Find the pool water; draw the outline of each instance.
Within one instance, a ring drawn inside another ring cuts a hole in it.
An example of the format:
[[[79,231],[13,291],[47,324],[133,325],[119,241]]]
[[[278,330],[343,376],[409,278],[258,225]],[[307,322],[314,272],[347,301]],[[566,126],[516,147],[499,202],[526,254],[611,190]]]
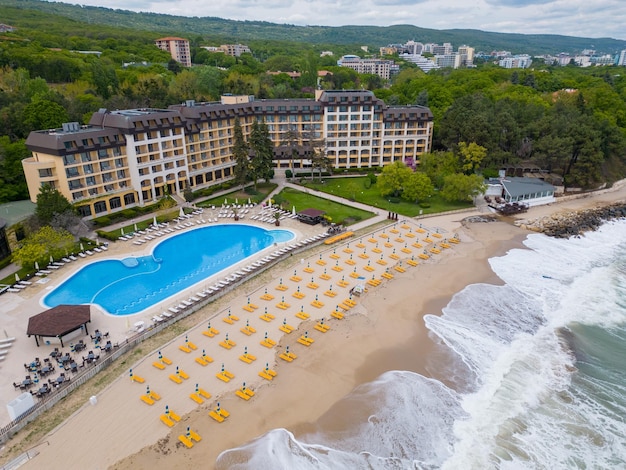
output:
[[[43,298],[43,306],[50,307],[66,304],[96,304],[109,313],[120,316],[138,313],[186,289],[274,244],[288,241],[294,238],[294,234],[286,230],[267,230],[263,228],[247,225],[222,224],[200,228],[181,233],[162,241],[155,246],[151,255],[98,261],[85,266]]]

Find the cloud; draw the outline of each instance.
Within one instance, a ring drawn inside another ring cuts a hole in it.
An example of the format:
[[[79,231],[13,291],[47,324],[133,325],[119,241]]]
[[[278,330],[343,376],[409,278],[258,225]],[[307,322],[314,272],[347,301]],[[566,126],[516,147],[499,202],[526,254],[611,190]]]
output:
[[[536,5],[553,3],[557,0],[485,0],[489,5],[506,7],[521,8],[526,7],[530,5]]]

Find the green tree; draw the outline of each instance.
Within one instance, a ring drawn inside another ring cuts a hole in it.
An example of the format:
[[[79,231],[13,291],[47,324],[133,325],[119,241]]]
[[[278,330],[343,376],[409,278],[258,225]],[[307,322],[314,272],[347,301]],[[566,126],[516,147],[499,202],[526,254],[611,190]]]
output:
[[[429,177],[424,173],[418,172],[414,172],[406,178],[403,187],[402,198],[411,202],[415,202],[423,200],[431,196],[434,192],[434,187]]]
[[[392,196],[396,197],[400,195],[405,183],[412,173],[411,168],[407,167],[402,161],[396,161],[391,164],[383,167],[381,174],[377,177],[377,186],[382,196]]]
[[[475,174],[467,175],[458,172],[457,174],[449,175],[444,178],[444,185],[440,194],[443,199],[450,202],[454,201],[465,202],[471,201],[473,197],[477,196],[485,191],[485,186],[483,178],[479,175]]]
[[[12,143],[8,136],[0,136],[0,203],[26,199],[28,198],[28,190],[23,172],[21,161],[31,155],[22,139]]]
[[[25,124],[32,130],[52,129],[60,127],[64,122],[68,122],[69,118],[67,112],[62,106],[55,102],[47,99],[34,99],[34,101],[25,106],[23,112],[23,119]]]
[[[469,144],[465,142],[460,142],[458,145],[458,151],[460,155],[462,163],[462,170],[467,174],[475,173],[480,167],[487,154],[486,148],[479,145],[473,142]]]
[[[456,173],[460,171],[460,163],[458,157],[452,152],[437,151],[435,152],[423,154],[420,158],[420,162],[419,169],[427,175],[436,188],[441,189],[443,186],[443,180],[445,176]]]
[[[265,122],[254,121],[252,127],[250,138],[250,145],[253,155],[251,166],[252,168],[252,176],[254,183],[256,189],[258,179],[270,180],[273,174],[272,164],[273,162],[273,144],[269,134],[269,130]]]
[[[35,214],[42,225],[50,224],[55,215],[67,212],[73,212],[73,207],[71,204],[58,190],[54,189],[49,185],[46,184],[41,187],[39,194],[37,196]]]
[[[21,247],[13,252],[12,260],[23,267],[33,267],[36,262],[43,266],[49,262],[49,258],[59,259],[72,249],[74,244],[74,239],[72,234],[62,229],[55,229],[50,226],[45,226],[24,240]]]
[[[234,140],[233,145],[233,156],[235,160],[235,166],[233,171],[236,183],[239,185],[243,185],[247,182],[250,175],[249,160],[249,148],[247,143],[244,138],[241,125],[239,118],[235,118],[234,125],[233,136]]]

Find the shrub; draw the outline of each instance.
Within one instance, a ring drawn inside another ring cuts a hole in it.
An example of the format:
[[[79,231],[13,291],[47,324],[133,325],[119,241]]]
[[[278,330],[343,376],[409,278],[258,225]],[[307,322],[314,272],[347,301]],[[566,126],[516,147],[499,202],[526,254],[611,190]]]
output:
[[[293,177],[293,173],[291,169],[287,169],[285,172],[285,174],[286,178],[291,179]]]

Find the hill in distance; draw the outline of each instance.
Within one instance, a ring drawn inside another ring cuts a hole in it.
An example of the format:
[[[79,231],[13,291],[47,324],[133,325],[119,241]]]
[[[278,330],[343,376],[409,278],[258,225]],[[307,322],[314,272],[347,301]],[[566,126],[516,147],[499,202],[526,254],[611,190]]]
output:
[[[384,27],[372,26],[301,26],[255,21],[242,21],[228,20],[215,17],[187,17],[104,8],[34,0],[0,0],[0,5],[28,10],[37,10],[87,23],[130,28],[157,32],[164,35],[173,34],[182,36],[199,35],[209,39],[233,42],[243,42],[253,40],[266,40],[304,42],[311,44],[366,45],[375,50],[382,46],[393,43],[404,43],[409,40],[438,43],[451,42],[455,48],[464,44],[470,45],[478,51],[507,50],[513,53],[543,54],[574,53],[591,48],[601,53],[614,54],[626,48],[626,41],[609,38],[586,38],[557,35],[534,35],[498,33],[467,29],[437,30],[408,25],[397,25]]]

